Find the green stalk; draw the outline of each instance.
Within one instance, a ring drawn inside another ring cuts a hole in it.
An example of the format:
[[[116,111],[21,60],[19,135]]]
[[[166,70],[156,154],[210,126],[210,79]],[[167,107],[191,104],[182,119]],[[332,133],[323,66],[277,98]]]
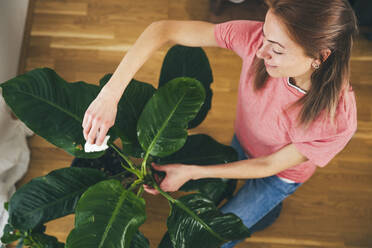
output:
[[[144,193],[144,188],[142,184],[140,187],[140,188],[137,193],[137,197],[142,197],[143,191]]]
[[[122,153],[118,147],[114,144],[109,144],[109,146],[113,148],[125,161],[129,164],[130,168],[126,167],[122,162],[121,165],[125,170],[126,170],[134,174],[139,178],[143,178],[143,173],[142,173],[137,169],[135,167],[130,159]]]
[[[127,167],[122,163],[121,162],[121,166],[126,170],[136,175],[139,179],[143,179],[143,177],[140,171],[136,169],[132,169],[128,167]]]
[[[142,160],[141,170],[143,175],[145,176],[147,175],[147,171],[146,164],[149,154],[148,151],[145,155],[143,162]]]
[[[120,151],[120,150],[116,145],[112,143],[113,144],[109,144],[109,146],[113,148],[124,160],[128,163],[131,168],[135,170],[136,169],[133,164],[131,160]]]
[[[144,177],[147,175],[146,163],[147,159],[146,157],[142,162],[141,167],[141,172]]]
[[[173,203],[176,203],[177,200],[173,198],[168,194],[162,190],[160,188],[156,183],[157,182],[154,182],[153,187],[159,191],[167,200]],[[188,208],[186,209],[190,211],[192,211],[188,209]],[[193,211],[192,214],[194,214]]]
[[[196,214],[180,201],[173,198],[168,194],[162,190],[160,188],[157,184],[154,184],[155,189],[156,189],[169,201],[176,205],[182,209],[204,226],[208,231],[214,235],[214,236],[222,241],[228,241],[221,236],[217,233],[209,226]]]
[[[130,191],[134,189],[138,184],[143,183],[143,180],[141,179],[137,179],[130,187],[128,190]]]
[[[141,171],[144,176],[148,175],[147,164],[148,159],[149,157],[149,153],[147,153],[143,161],[142,160]],[[153,160],[153,157],[150,157],[150,164]],[[149,170],[150,174],[151,176],[151,170]],[[151,169],[151,166],[150,167]]]

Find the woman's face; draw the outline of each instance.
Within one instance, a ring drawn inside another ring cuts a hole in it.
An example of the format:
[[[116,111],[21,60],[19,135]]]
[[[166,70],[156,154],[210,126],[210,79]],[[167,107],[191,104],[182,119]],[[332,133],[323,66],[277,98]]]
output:
[[[290,39],[285,27],[277,17],[269,10],[266,15],[265,21],[263,27],[263,32],[264,38],[262,46],[259,49],[256,54],[257,57],[264,60],[267,72],[272,77],[299,77],[307,75],[311,75],[313,69],[311,65],[316,60],[306,56],[303,49],[300,46]]]

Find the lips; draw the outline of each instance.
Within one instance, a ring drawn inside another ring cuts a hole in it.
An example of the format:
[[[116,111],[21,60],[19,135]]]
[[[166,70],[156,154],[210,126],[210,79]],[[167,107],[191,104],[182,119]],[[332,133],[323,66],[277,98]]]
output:
[[[267,67],[276,68],[277,66],[270,65],[265,62],[265,66]]]

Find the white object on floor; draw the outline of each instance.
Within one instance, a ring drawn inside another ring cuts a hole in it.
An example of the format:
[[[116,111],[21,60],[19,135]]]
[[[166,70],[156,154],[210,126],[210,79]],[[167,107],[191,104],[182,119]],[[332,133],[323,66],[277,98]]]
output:
[[[246,0],[228,0],[231,2],[237,4],[244,2]]]
[[[4,208],[4,202],[7,202],[15,190],[15,184],[26,173],[29,163],[30,151],[27,145],[26,137],[30,136],[34,133],[26,127],[21,121],[12,119],[9,109],[5,103],[0,88],[0,236],[3,236],[3,229],[8,220],[8,213]],[[15,1],[0,1],[0,34],[7,34],[0,37],[0,84],[16,76],[19,63],[19,58],[22,56],[21,53],[22,42],[24,33],[29,0]]]
[[[84,148],[85,152],[96,152],[106,150],[108,148],[107,141],[109,140],[110,136],[106,136],[102,144],[99,146],[95,144],[91,144],[87,142],[85,144]]]
[[[0,238],[3,234],[3,230],[8,221],[8,213],[4,208],[4,203],[7,202],[15,191],[15,183],[21,179],[27,171],[30,158],[30,151],[28,147],[26,137],[33,135],[33,132],[28,128],[19,120],[15,120],[11,117],[11,113],[2,96],[2,90],[0,87],[0,128],[1,132],[0,139]]]

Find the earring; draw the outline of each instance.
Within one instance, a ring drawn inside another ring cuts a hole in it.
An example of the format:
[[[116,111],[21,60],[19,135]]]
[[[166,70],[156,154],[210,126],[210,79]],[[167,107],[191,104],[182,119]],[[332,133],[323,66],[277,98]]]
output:
[[[313,63],[312,67],[313,66],[316,70],[317,69],[319,68],[319,64]]]

